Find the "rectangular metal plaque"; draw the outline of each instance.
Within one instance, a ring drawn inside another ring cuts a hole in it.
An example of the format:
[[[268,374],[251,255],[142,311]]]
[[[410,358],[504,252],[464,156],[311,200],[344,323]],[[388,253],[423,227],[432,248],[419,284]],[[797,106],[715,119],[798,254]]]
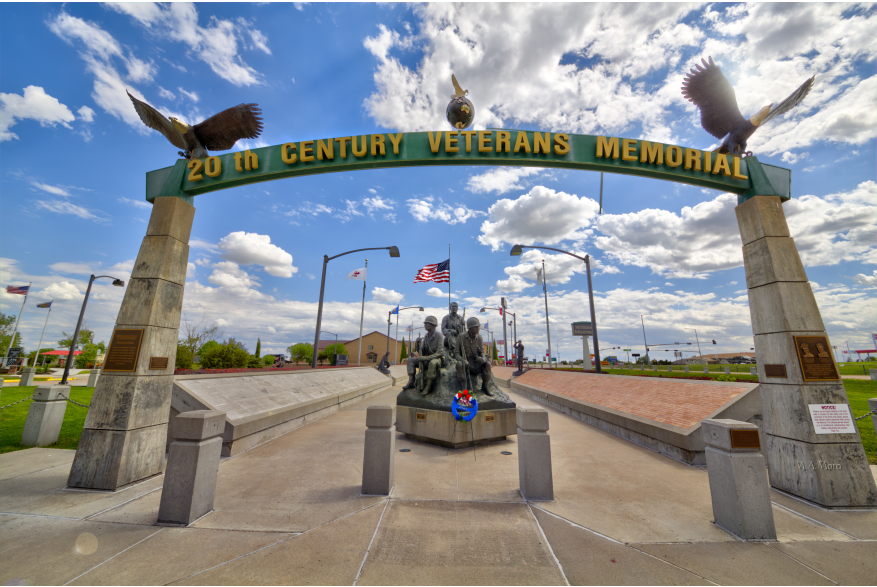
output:
[[[103,367],[103,371],[122,372],[132,372],[136,370],[143,334],[143,329],[118,329],[114,331]]]
[[[422,421],[426,419],[426,414],[424,413],[417,412],[416,415],[416,420],[420,420]]]
[[[804,381],[827,381],[840,379],[837,368],[831,353],[831,348],[826,336],[793,336],[796,350]]]
[[[149,366],[149,370],[167,370],[169,362],[169,357],[150,357]]]
[[[732,430],[730,432],[731,448],[748,448],[759,449],[761,448],[759,434],[757,430]]]
[[[787,373],[785,364],[765,364],[764,367],[766,377],[787,378]]]
[[[486,414],[485,417],[485,422],[494,422],[495,420],[495,414]]]

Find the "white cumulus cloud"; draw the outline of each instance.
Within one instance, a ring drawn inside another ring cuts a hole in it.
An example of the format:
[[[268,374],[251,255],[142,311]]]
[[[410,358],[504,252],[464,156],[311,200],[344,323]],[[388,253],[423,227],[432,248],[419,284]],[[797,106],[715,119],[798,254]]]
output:
[[[404,296],[404,295],[393,290],[379,287],[375,287],[372,291],[372,299],[375,301],[396,304],[400,303]]]
[[[432,287],[427,290],[426,295],[434,297],[443,297],[447,296],[447,292],[443,291],[437,287]]]
[[[433,220],[439,220],[452,225],[460,223],[463,224],[469,219],[485,215],[482,211],[473,210],[462,204],[452,205],[445,203],[442,199],[431,196],[407,200],[408,207],[409,211],[416,221],[421,222],[427,222]]]
[[[515,189],[521,189],[525,186],[520,182],[522,178],[538,174],[543,168],[525,167],[498,167],[487,172],[470,177],[467,183],[467,190],[477,193],[485,193],[496,192],[500,194],[506,193]]]
[[[30,85],[24,88],[22,95],[11,93],[0,93],[0,142],[17,139],[18,135],[8,130],[20,120],[36,120],[44,127],[59,124],[67,128],[71,128],[69,123],[74,121],[75,117],[68,107],[55,98],[47,94],[42,87]]]
[[[260,265],[264,267],[266,272],[273,276],[289,278],[299,270],[293,266],[293,256],[276,245],[271,244],[270,236],[238,231],[231,233],[220,240],[217,247],[221,252],[221,257],[239,265]]]

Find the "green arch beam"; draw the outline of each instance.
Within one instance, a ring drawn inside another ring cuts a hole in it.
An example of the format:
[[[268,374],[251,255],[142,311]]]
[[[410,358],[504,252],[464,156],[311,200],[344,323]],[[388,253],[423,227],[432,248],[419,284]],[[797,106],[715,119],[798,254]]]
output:
[[[151,202],[157,197],[179,197],[192,204],[193,196],[249,184],[317,174],[371,169],[443,165],[530,166],[625,174],[688,184],[737,194],[741,202],[755,195],[791,198],[791,170],[760,163],[755,157],[736,159],[694,149],[633,139],[518,130],[491,129],[486,131],[447,131],[373,134],[295,142],[220,155],[195,161],[178,160],[175,165],[147,173],[146,199]]]

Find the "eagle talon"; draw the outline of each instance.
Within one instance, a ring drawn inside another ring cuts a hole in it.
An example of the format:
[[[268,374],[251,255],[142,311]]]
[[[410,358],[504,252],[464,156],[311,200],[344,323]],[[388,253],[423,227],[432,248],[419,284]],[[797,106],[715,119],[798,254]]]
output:
[[[754,156],[753,155],[752,151],[747,151],[743,153],[742,153],[740,157],[742,158],[746,158]]]

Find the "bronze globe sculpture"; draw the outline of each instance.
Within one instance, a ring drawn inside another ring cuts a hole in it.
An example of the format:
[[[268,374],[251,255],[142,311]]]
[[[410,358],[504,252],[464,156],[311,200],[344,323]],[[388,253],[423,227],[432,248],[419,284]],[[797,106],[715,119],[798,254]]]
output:
[[[452,82],[455,88],[455,93],[452,97],[447,107],[446,114],[447,119],[451,126],[459,130],[465,129],[471,125],[474,119],[474,106],[470,100],[465,97],[468,93],[468,90],[463,90],[458,83],[454,75],[452,73]]]

